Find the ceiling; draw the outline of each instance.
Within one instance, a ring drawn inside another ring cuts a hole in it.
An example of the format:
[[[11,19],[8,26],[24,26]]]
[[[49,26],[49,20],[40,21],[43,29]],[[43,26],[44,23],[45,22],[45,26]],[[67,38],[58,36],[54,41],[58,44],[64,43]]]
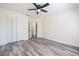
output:
[[[12,10],[17,12],[20,13],[27,15],[27,14],[31,16],[35,16],[36,15],[36,11],[29,11],[26,9],[35,8],[35,6],[31,3],[0,3],[0,8],[2,8]],[[48,11],[47,13],[42,12],[38,15],[40,16],[49,15],[56,13],[62,12],[69,9],[79,8],[79,3],[49,3],[50,5],[44,8],[44,9]],[[44,3],[37,3],[41,5],[46,4]]]

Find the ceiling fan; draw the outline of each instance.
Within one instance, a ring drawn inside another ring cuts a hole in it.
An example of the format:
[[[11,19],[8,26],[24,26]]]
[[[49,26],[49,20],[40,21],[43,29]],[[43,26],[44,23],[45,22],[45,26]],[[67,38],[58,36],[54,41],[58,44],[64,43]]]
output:
[[[37,8],[32,9],[28,9],[29,11],[36,10],[38,12],[35,14],[39,14],[40,11],[47,13],[47,11],[41,8],[47,7],[49,4],[50,3],[47,3],[42,6],[35,3],[32,4]]]

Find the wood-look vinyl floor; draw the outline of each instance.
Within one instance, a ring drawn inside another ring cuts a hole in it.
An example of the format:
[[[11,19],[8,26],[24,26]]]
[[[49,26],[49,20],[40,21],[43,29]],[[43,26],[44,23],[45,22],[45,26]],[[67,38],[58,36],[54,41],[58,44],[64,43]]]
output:
[[[41,38],[37,38],[39,39],[34,39],[22,41],[15,42],[7,44],[3,46],[0,46],[0,56],[79,56],[79,47],[76,47],[68,45],[63,44],[49,40]]]

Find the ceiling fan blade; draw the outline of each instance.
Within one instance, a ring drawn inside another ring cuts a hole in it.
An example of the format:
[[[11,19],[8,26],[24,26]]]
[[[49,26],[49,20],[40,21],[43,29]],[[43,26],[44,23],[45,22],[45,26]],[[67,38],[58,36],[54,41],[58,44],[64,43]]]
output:
[[[38,10],[38,5],[35,4],[37,3],[33,3],[33,4]]]
[[[30,10],[38,10],[36,9],[27,9]]]
[[[41,9],[41,11],[46,12],[48,11]]]
[[[43,8],[49,5],[49,3],[47,3],[42,6],[39,8]]]
[[[35,13],[38,14],[40,12]]]

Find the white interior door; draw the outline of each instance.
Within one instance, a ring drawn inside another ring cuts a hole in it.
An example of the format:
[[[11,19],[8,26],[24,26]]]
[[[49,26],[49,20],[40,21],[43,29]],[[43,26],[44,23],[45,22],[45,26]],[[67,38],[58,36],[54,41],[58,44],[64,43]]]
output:
[[[19,18],[18,16],[17,21],[17,40],[27,40],[28,38],[28,19],[26,17],[22,18]]]
[[[4,19],[6,18],[4,14],[4,17],[3,14],[0,14],[0,44],[5,44],[7,40],[7,32],[6,28],[7,30],[7,24],[6,26],[7,20]]]
[[[29,23],[28,27],[29,25],[29,39],[33,38],[37,38],[37,21],[31,21],[30,19]]]
[[[11,38],[12,36],[11,41],[13,42],[17,40],[17,36],[16,38],[17,34],[17,18],[14,16],[12,16],[11,19]]]
[[[28,38],[28,18],[26,17],[19,17],[12,15],[10,15],[0,14],[0,45],[1,45],[13,42],[23,40],[27,40]]]
[[[7,19],[7,25],[6,23],[7,27],[7,39],[6,43],[8,43],[12,42],[12,17],[11,16],[7,16],[6,21]]]
[[[7,16],[6,21],[7,19],[7,25],[6,23],[7,26],[7,30],[6,28],[7,32],[7,39],[6,43],[8,43],[16,41],[16,17],[12,16]]]

